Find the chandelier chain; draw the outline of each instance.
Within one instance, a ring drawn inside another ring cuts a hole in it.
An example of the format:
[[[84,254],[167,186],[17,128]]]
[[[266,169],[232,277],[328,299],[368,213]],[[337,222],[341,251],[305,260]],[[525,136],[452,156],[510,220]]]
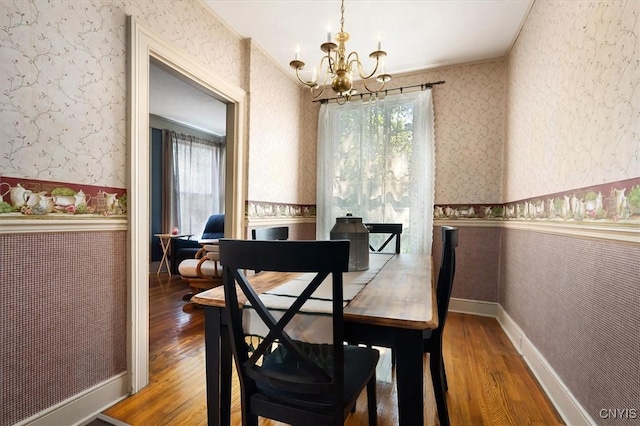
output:
[[[344,0],[342,0],[341,7],[341,30],[339,31],[344,32],[344,9],[345,11],[344,4]]]

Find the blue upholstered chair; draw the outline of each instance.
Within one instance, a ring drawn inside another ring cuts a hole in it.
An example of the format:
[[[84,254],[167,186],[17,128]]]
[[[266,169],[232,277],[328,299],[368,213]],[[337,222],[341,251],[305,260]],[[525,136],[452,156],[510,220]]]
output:
[[[178,274],[178,266],[180,262],[186,259],[194,259],[201,246],[198,242],[201,239],[219,239],[224,237],[224,214],[214,214],[209,217],[202,234],[199,239],[175,239],[172,241],[171,254],[171,270],[172,274]]]

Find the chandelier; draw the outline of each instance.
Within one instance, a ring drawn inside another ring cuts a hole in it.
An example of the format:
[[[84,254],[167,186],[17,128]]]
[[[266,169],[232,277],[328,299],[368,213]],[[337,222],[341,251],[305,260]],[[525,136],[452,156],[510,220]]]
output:
[[[320,49],[326,54],[322,57],[318,69],[320,73],[315,72],[311,80],[303,80],[300,75],[300,71],[304,69],[306,63],[298,59],[298,50],[294,60],[290,61],[290,65],[296,72],[296,76],[301,83],[309,87],[313,98],[318,98],[323,92],[325,87],[330,80],[331,87],[336,94],[339,102],[347,102],[356,91],[353,87],[353,80],[356,74],[360,77],[366,90],[373,93],[381,91],[387,81],[391,80],[391,76],[383,72],[375,78],[380,85],[372,89],[366,82],[374,76],[386,56],[386,52],[382,50],[380,41],[378,41],[378,49],[369,54],[370,59],[375,59],[375,67],[369,75],[365,74],[364,69],[357,52],[353,51],[346,55],[345,43],[350,39],[350,35],[344,31],[344,0],[341,1],[341,10],[340,31],[334,36],[338,44],[332,42],[330,31],[327,35],[327,42],[321,44]],[[319,84],[321,71],[324,71],[322,86]]]

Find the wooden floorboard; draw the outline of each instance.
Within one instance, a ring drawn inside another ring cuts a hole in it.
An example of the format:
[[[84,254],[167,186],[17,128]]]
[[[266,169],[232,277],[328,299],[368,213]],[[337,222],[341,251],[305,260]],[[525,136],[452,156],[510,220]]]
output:
[[[495,319],[478,316],[450,313],[445,333],[444,355],[449,387],[447,397],[451,425],[561,425],[563,422],[536,380]],[[181,299],[189,287],[177,277],[170,278],[165,274],[150,274],[150,385],[103,412],[103,413],[133,426],[189,425],[206,425],[206,397],[204,361],[203,310],[194,308]],[[381,359],[377,368],[378,426],[397,426],[397,395],[395,387],[395,375],[389,350],[380,347]],[[438,425],[428,365],[428,355],[425,356],[425,425]],[[350,426],[367,425],[366,396],[364,391],[358,402],[357,411],[349,416],[345,424]],[[240,425],[238,382],[234,379],[232,425]],[[260,425],[280,425],[281,423],[260,419]]]

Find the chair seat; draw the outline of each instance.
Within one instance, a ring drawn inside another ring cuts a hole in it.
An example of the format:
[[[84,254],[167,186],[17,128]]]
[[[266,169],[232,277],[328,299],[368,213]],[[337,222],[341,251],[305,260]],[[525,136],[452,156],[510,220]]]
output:
[[[224,235],[224,214],[213,214],[208,219],[202,234],[192,239],[177,238],[172,241],[171,248],[171,269],[172,273],[178,273],[178,266],[183,260],[196,258],[196,253],[202,248],[197,240],[209,240],[222,238]]]
[[[202,259],[186,259],[180,263],[178,268],[179,272],[182,277],[191,277],[195,278],[200,277],[197,272],[197,267],[201,260]],[[207,257],[209,258],[202,263],[200,271],[201,271],[202,275],[209,277],[218,277],[219,275],[218,263],[210,257],[208,252]]]
[[[344,352],[345,375],[344,382],[344,404],[356,399],[361,389],[358,384],[368,381],[372,371],[376,366],[379,359],[379,351],[375,349],[349,345],[344,345]],[[316,394],[304,394],[281,391],[262,383],[257,383],[258,388],[262,390],[265,395],[275,399],[282,399],[289,402],[296,401],[299,406],[306,407],[319,404],[331,405],[333,401],[330,396],[325,396],[325,401]],[[300,373],[300,366],[293,356],[285,354],[283,358],[277,349],[264,361],[262,368],[290,377],[301,376],[306,376],[305,372]],[[330,345],[315,345],[309,345],[309,351],[316,353],[324,353],[331,354]],[[328,359],[329,364],[333,361]]]

